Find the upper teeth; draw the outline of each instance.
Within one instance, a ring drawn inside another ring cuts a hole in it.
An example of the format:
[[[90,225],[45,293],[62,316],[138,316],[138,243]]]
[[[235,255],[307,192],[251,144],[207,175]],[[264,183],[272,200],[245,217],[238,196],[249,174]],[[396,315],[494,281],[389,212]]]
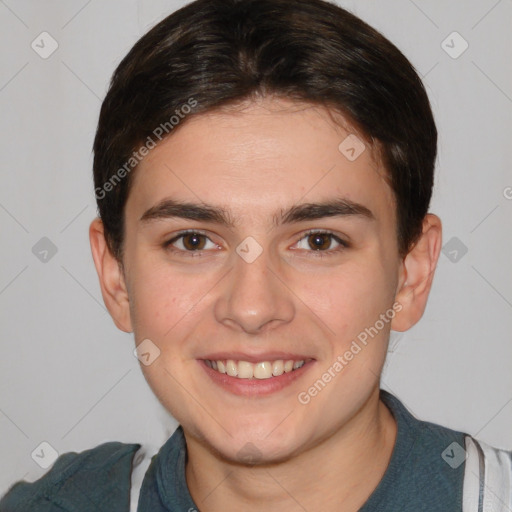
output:
[[[230,360],[205,360],[206,365],[219,372],[234,377],[245,379],[249,379],[253,378],[260,379],[267,379],[272,377],[281,375],[286,372],[290,372],[301,367],[305,364],[305,360],[288,360],[264,361],[253,364],[253,363],[241,360],[240,361]]]

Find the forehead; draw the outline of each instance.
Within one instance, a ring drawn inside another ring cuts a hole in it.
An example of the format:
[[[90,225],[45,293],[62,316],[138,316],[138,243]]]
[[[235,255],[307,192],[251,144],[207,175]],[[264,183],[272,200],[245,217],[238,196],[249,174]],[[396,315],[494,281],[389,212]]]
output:
[[[171,197],[186,201],[201,202],[227,207],[237,217],[267,215],[296,203],[343,197],[353,201],[364,202],[385,212],[393,202],[393,195],[385,180],[386,173],[374,148],[370,147],[361,134],[354,129],[338,115],[318,106],[283,99],[265,98],[240,105],[193,116],[149,153],[139,165],[135,172],[127,208],[141,213],[165,198]]]

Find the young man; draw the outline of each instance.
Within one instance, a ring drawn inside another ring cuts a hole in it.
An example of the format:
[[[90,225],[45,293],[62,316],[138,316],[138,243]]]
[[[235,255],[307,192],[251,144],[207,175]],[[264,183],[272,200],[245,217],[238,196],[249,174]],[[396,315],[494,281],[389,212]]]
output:
[[[167,18],[145,35],[118,66],[102,108],[95,143],[94,175],[99,214],[90,227],[91,247],[105,303],[120,330],[133,332],[146,379],[160,401],[181,425],[150,462],[138,465],[137,444],[107,443],[82,453],[62,455],[47,475],[33,484],[17,483],[0,504],[2,510],[124,510],[161,511],[405,511],[511,510],[510,453],[490,447],[460,432],[414,419],[397,398],[379,388],[390,330],[405,331],[417,323],[424,312],[441,246],[441,221],[428,210],[432,190],[437,134],[426,92],[410,63],[388,40],[348,12],[320,0],[197,0]]]

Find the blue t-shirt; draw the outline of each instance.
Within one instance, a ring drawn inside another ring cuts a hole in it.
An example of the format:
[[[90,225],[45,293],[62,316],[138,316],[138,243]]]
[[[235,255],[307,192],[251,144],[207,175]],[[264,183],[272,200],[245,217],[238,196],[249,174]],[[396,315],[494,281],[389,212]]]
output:
[[[464,434],[429,422],[420,421],[410,414],[400,401],[387,391],[380,390],[381,399],[390,410],[397,422],[397,438],[388,467],[381,481],[359,512],[399,512],[403,511],[458,512],[462,511],[462,497],[465,461],[449,460],[457,452],[455,442],[461,449],[465,447]],[[17,482],[0,502],[0,512],[30,511],[45,512],[120,511],[129,512],[131,473],[135,453],[142,445],[110,442],[80,453],[67,453],[60,456],[50,471],[35,483]],[[200,511],[200,507],[191,498],[185,479],[186,445],[182,427],[178,428],[153,458],[144,478],[140,491],[138,511],[143,512],[179,512]]]

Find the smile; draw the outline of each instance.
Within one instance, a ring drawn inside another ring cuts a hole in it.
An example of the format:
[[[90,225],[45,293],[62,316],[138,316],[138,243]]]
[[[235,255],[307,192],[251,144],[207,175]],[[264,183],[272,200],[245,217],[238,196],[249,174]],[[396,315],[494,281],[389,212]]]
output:
[[[258,379],[262,380],[280,376],[286,373],[292,372],[302,367],[308,360],[285,360],[281,359],[272,361],[264,361],[253,363],[247,361],[227,359],[229,360],[204,360],[205,365],[219,373],[224,374],[241,379]]]

